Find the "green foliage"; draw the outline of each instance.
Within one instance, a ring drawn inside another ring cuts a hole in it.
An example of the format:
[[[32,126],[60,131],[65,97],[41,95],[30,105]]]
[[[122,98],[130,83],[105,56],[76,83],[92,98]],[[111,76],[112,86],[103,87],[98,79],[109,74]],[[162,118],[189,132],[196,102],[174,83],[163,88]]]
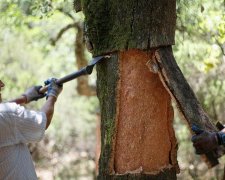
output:
[[[188,1],[182,0],[178,2],[177,11],[177,19],[176,45],[173,47],[176,59],[185,76],[193,89],[208,115],[210,116],[213,122],[220,121],[224,124],[225,94],[224,79],[225,75],[224,71],[225,65],[224,53],[225,35],[224,29],[225,25],[224,11],[225,7],[223,1],[208,1],[204,0],[198,1]],[[224,159],[221,160],[221,165],[213,169],[209,170],[200,158],[194,154],[194,150],[190,142],[191,136],[187,127],[176,115],[175,121],[175,125],[174,125],[179,144],[178,159],[181,169],[181,174],[177,177],[182,180],[184,176],[187,179],[222,179]]]
[[[181,4],[178,7],[178,12],[180,12],[178,15],[177,27],[176,46],[174,47],[176,59],[177,59],[179,64],[191,85],[199,97],[206,110],[214,120],[223,120],[218,117],[221,112],[221,106],[223,107],[222,103],[225,99],[223,91],[223,87],[215,86],[219,80],[223,85],[224,81],[224,75],[223,70],[224,64],[224,60],[222,56],[224,53],[224,46],[225,42],[224,40],[225,36],[224,27],[225,29],[224,5],[222,1],[216,1],[212,3],[205,0],[200,2],[194,2],[190,1],[187,5]],[[216,107],[211,107],[215,104]]]
[[[45,79],[49,77],[60,77],[76,70],[73,45],[74,45],[75,31],[70,31],[63,35],[55,47],[51,46],[49,40],[57,35],[60,29],[72,22],[71,17],[83,19],[83,17],[75,13],[73,9],[72,0],[68,1],[60,0],[38,0],[34,1],[30,0],[0,0],[0,57],[1,61],[0,70],[0,77],[6,84],[3,94],[3,99],[10,99],[21,94],[26,88],[35,84],[42,84]],[[206,111],[214,121],[221,120],[224,124],[225,108],[225,74],[224,70],[225,66],[224,52],[225,36],[225,8],[224,1],[220,0],[214,1],[200,0],[196,1],[192,0],[179,0],[177,3],[177,21],[176,44],[173,48],[177,61],[189,83],[196,93],[201,103]],[[47,132],[45,141],[36,148],[40,146],[43,148],[41,152],[43,159],[37,159],[37,166],[51,170],[51,167],[56,167],[54,178],[59,179],[82,176],[82,171],[84,167],[89,174],[93,171],[93,161],[95,146],[95,132],[96,110],[98,106],[98,102],[96,97],[87,98],[78,96],[75,90],[76,81],[64,85],[64,90],[57,103],[52,124]],[[207,170],[207,168],[200,158],[194,154],[194,150],[190,142],[191,136],[187,127],[176,115],[175,121],[174,125],[179,144],[179,150],[178,159],[181,169],[181,173],[177,179],[206,179],[213,178],[221,179],[222,173],[222,165],[212,170]],[[46,100],[42,100],[32,103],[27,107],[35,109],[39,109]],[[65,162],[65,159],[69,159],[74,156],[75,158]],[[88,152],[89,155],[82,155]],[[224,158],[221,164],[224,164]],[[68,16],[68,13],[73,16]],[[95,81],[94,76],[92,80]],[[62,164],[63,168],[59,165]]]
[[[21,1],[7,0],[1,0],[0,5],[1,9],[0,14],[0,57],[1,61],[0,70],[0,78],[6,85],[2,93],[3,99],[11,99],[23,93],[25,89],[33,85],[39,84],[43,85],[44,80],[50,77],[54,77],[58,78],[68,74],[76,70],[75,63],[74,51],[75,31],[71,30],[64,34],[55,47],[50,45],[50,39],[56,36],[60,29],[73,22],[73,19],[64,13],[69,13],[80,21],[84,17],[80,14],[75,14],[72,10],[70,2],[58,1],[33,1],[25,0]],[[90,163],[85,164],[85,162],[92,162],[91,168],[93,171],[93,152],[95,148],[95,135],[96,117],[96,110],[98,106],[98,102],[96,97],[87,98],[78,96],[76,90],[76,81],[72,81],[64,85],[64,89],[57,102],[52,124],[47,131],[45,140],[35,147],[37,149],[41,147],[44,148],[36,158],[39,167],[52,167],[54,164],[46,159],[52,158],[52,154],[65,156],[69,152],[75,152],[75,159],[68,162],[64,163],[65,169],[70,165],[83,160],[86,168]],[[26,107],[38,110],[46,100],[44,99],[31,103]],[[62,176],[68,171],[59,169],[60,163],[57,172],[53,177]],[[84,158],[79,154],[91,152],[88,157]],[[73,168],[78,173],[80,169],[77,166]],[[66,161],[58,157],[58,161]],[[52,3],[47,5],[43,3]]]

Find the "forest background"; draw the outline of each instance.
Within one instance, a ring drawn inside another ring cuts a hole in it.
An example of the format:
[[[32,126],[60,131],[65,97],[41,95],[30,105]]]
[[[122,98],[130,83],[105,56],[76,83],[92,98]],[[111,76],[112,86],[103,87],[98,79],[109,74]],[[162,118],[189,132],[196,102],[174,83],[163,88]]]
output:
[[[72,0],[67,1],[63,0],[0,0],[0,79],[6,83],[3,93],[4,100],[13,98],[23,93],[25,89],[33,85],[43,84],[44,80],[50,77],[54,77],[58,78],[77,70],[76,47],[77,33],[85,18],[82,12],[75,12]],[[178,0],[177,5],[176,44],[173,48],[176,60],[189,83],[193,89],[202,105],[205,110],[214,122],[219,121],[225,124],[225,10],[225,0]],[[95,174],[96,127],[99,116],[99,103],[96,96],[86,96],[82,95],[77,91],[79,84],[74,80],[64,85],[64,89],[57,102],[55,112],[51,126],[47,131],[44,140],[37,144],[33,144],[29,145],[31,150],[39,178],[42,179],[94,179]],[[208,170],[206,165],[199,156],[195,155],[190,139],[191,135],[185,123],[178,117],[177,112],[174,121],[174,126],[179,145],[178,154],[178,160],[181,170],[178,179],[221,179],[224,173],[225,157],[220,159],[220,165],[212,169]],[[38,109],[41,107],[45,100],[41,100],[27,105],[27,108]],[[96,76],[95,71],[89,78],[89,82],[90,86],[95,86]],[[85,49],[85,59],[91,60],[91,54]],[[73,28],[67,27],[73,24],[80,25]],[[63,32],[61,37],[59,32]]]

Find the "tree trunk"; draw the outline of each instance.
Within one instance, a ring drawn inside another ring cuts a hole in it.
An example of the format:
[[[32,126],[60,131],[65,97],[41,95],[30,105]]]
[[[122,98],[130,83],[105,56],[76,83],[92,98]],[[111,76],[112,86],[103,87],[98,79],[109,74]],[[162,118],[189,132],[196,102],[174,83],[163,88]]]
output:
[[[94,47],[93,54],[98,55],[116,51],[121,50],[125,50],[135,48],[146,50],[156,47],[174,44],[174,40],[176,19],[176,0],[131,0],[127,1],[111,0],[100,0],[96,1],[92,0],[83,0],[83,10],[85,15],[85,19],[87,26],[87,34]]]
[[[101,108],[101,153],[99,161],[99,170],[98,179],[176,179],[176,172],[180,171],[176,160],[177,146],[172,124],[173,122],[173,112],[170,95],[163,86],[159,76],[149,71],[146,63],[151,60],[155,48],[161,46],[174,44],[174,40],[176,17],[176,0],[133,0],[129,1],[103,0],[96,1],[92,0],[84,0],[82,5],[86,18],[87,30],[87,34],[94,48],[93,51],[94,56],[105,54],[112,54],[111,58],[97,65],[97,92]]]
[[[97,70],[98,74],[97,79],[97,86],[101,109],[101,154],[99,162],[99,179],[133,179],[146,179],[151,178],[172,179],[176,179],[176,171],[178,168],[176,157],[177,146],[172,126],[173,116],[173,111],[171,105],[171,100],[169,95],[163,86],[158,76],[153,73],[150,73],[146,64],[148,60],[152,58],[152,53],[139,50],[130,50],[112,54],[114,56],[98,65]]]

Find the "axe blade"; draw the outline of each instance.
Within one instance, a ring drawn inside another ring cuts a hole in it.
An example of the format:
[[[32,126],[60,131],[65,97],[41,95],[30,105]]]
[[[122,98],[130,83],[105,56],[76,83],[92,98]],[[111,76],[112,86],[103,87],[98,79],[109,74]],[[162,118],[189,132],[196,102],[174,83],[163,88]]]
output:
[[[91,62],[88,66],[93,66],[100,62],[102,60],[106,58],[110,58],[110,55],[106,55],[108,56],[98,56],[93,58]]]
[[[58,79],[56,83],[59,84],[63,84],[74,79],[83,75],[88,75],[92,73],[94,66],[102,60],[106,59],[104,58],[108,58],[111,56],[98,56],[94,58],[93,58],[90,64],[77,71],[63,77]],[[48,87],[46,86],[42,87],[39,91],[39,92],[43,93],[47,91]]]

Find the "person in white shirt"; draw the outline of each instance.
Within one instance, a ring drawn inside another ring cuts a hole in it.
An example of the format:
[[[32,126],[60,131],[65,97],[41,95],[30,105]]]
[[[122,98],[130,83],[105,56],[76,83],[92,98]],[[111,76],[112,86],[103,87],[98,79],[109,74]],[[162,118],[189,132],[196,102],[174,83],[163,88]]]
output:
[[[46,94],[39,93],[40,86],[34,86],[30,88],[20,97],[13,100],[9,102],[2,103],[1,90],[5,85],[0,79],[0,180],[37,180],[37,177],[32,159],[28,148],[27,143],[40,141],[43,138],[45,130],[47,129],[51,122],[54,111],[54,106],[58,96],[62,90],[62,86],[56,85],[56,79],[53,78],[48,81],[48,90]],[[32,101],[45,97],[45,95],[47,99],[40,111],[29,110],[23,107],[22,104],[26,104]]]

